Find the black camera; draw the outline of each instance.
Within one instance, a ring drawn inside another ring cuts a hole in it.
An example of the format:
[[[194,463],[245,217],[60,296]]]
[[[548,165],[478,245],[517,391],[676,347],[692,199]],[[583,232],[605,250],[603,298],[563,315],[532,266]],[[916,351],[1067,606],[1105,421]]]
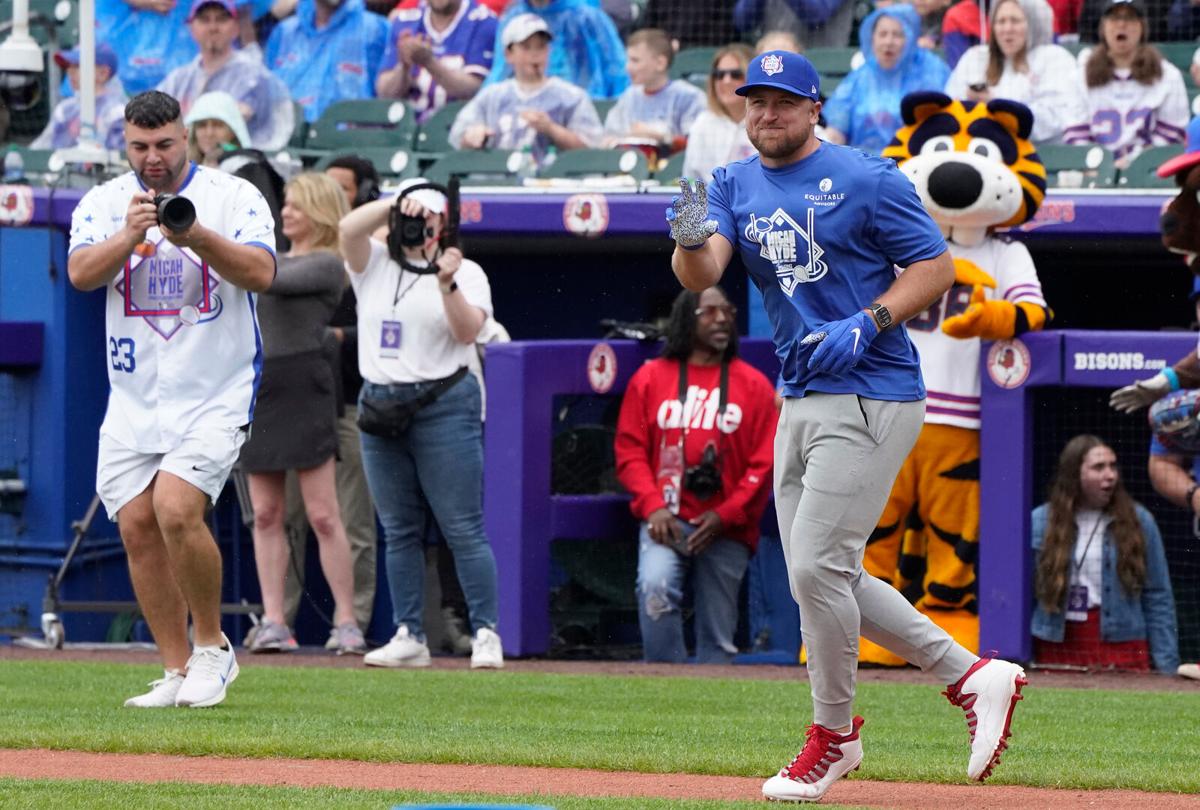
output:
[[[721,491],[722,487],[721,473],[716,448],[712,443],[705,448],[700,464],[686,469],[683,480],[684,488],[701,500],[707,500]]]
[[[158,223],[173,232],[180,232],[188,230],[194,223],[196,219],[196,211],[193,203],[187,198],[172,194],[163,193],[155,196],[153,203],[156,207]]]
[[[405,247],[419,247],[423,245],[428,235],[424,217],[401,214],[399,222],[400,244]]]

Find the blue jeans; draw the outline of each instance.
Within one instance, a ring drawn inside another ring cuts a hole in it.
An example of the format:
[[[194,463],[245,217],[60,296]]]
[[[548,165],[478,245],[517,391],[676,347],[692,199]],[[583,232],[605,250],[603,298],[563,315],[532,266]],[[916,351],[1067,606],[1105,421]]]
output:
[[[455,560],[456,571],[467,603],[472,632],[482,627],[494,628],[497,621],[497,577],[494,555],[484,533],[482,503],[483,456],[480,388],[474,376],[469,374],[434,401],[416,413],[406,434],[395,440],[362,433],[362,457],[369,488],[383,526],[386,552],[386,569],[395,625],[407,627],[411,636],[423,640],[422,614],[424,593],[426,502],[431,510]],[[428,389],[429,383],[381,385],[365,382],[360,397],[408,400]]]
[[[681,606],[686,578],[690,570],[692,576],[697,663],[729,664],[738,651],[733,642],[738,616],[738,600],[740,585],[749,561],[750,549],[745,543],[720,537],[697,556],[686,556],[651,539],[645,522],[640,527],[637,590],[640,626],[644,649],[644,659],[648,662],[683,663],[687,660]],[[679,521],[686,536],[695,531],[695,526]]]

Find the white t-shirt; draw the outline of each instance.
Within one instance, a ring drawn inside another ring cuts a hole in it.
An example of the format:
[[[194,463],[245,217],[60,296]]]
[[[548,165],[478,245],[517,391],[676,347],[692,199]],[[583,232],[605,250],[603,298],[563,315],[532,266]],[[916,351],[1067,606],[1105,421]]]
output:
[[[362,273],[348,272],[357,298],[359,371],[364,380],[377,384],[408,383],[435,380],[450,376],[460,367],[469,365],[476,350],[474,342],[465,345],[454,338],[445,315],[443,298],[436,275],[405,272],[391,259],[386,245],[372,239],[370,258]],[[485,273],[477,263],[465,258],[453,279],[469,303],[481,309],[490,317],[493,313],[490,285]]]
[[[1098,607],[1102,604],[1104,535],[1111,518],[1106,514],[1097,510],[1080,509],[1076,514],[1075,519],[1077,530],[1076,542],[1072,550],[1070,586],[1086,586],[1088,593],[1087,609]]]
[[[255,294],[232,284],[190,250],[177,248],[154,227],[107,288],[106,351],[111,393],[101,432],[134,451],[162,454],[176,448],[183,437],[196,427],[240,427],[251,422],[262,362],[262,345],[255,314]],[[260,247],[275,257],[274,221],[263,195],[249,182],[213,169],[193,166],[179,194],[194,202],[199,222],[233,242]],[[69,249],[70,253],[107,240],[123,227],[131,195],[145,189],[132,171],[88,191],[73,213]]]
[[[757,152],[747,137],[744,122],[737,122],[706,109],[695,118],[690,129],[685,155],[682,176],[692,180],[700,179],[711,183],[714,168],[752,156]]]

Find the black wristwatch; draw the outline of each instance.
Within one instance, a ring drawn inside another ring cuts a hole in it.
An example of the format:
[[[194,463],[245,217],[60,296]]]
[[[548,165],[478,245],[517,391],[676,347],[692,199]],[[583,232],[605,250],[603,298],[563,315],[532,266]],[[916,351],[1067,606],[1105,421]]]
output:
[[[893,325],[893,319],[889,309],[885,306],[879,303],[874,303],[867,308],[874,316],[881,332],[886,330]]]
[[[447,295],[451,294],[457,290],[458,286],[456,281],[452,281],[449,286],[442,287],[439,283],[439,286],[443,295]]]

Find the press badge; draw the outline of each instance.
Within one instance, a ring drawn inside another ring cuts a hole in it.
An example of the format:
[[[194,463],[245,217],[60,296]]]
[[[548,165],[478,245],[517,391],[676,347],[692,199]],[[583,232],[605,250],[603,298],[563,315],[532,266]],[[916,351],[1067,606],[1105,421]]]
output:
[[[1087,620],[1088,606],[1088,588],[1084,585],[1072,585],[1068,591],[1068,599],[1065,620],[1079,622]]]
[[[379,355],[381,358],[394,359],[399,357],[402,333],[402,323],[398,321],[384,320],[381,324]]]

